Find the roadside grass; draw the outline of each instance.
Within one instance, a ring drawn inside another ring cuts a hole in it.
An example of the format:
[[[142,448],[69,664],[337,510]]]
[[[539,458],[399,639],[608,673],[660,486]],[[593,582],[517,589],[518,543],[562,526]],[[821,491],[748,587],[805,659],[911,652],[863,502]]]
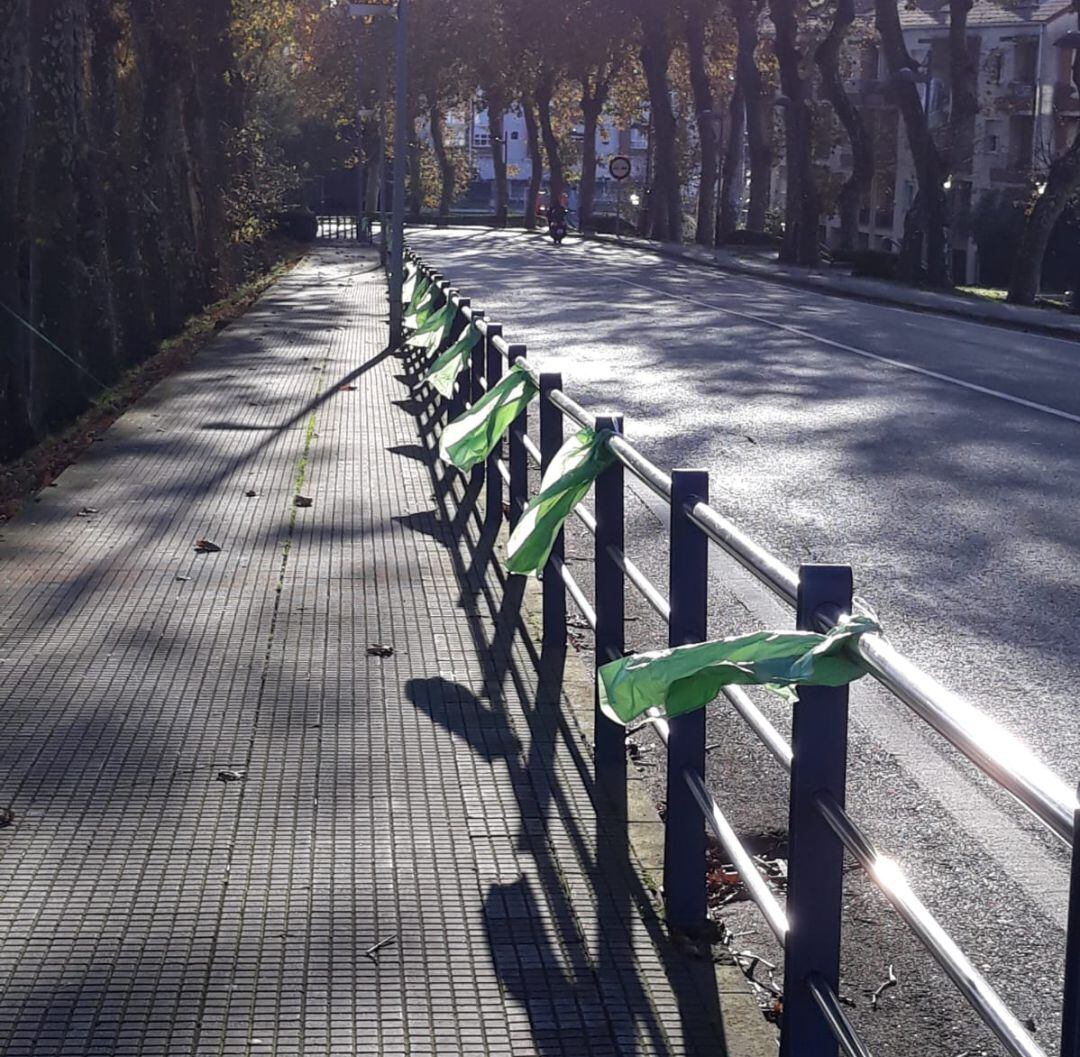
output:
[[[111,386],[98,394],[87,409],[67,427],[49,436],[14,460],[0,464],[0,525],[11,519],[34,495],[47,486],[69,466],[122,414],[158,383],[186,365],[225,325],[244,314],[265,290],[299,263],[308,250],[299,243],[282,242],[276,262],[232,291],[228,297],[209,306],[189,320],[181,332],[160,342],[153,354],[127,371]]]

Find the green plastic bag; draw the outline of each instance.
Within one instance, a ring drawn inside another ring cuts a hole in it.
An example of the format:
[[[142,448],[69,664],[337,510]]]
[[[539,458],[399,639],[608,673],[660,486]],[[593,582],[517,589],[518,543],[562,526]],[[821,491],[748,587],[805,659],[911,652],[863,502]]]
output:
[[[426,318],[434,304],[435,296],[435,291],[429,277],[419,280],[404,314],[404,326],[410,328],[418,327]]]
[[[528,405],[538,392],[538,388],[520,367],[514,365],[507,375],[470,408],[445,427],[440,440],[440,459],[464,471],[484,460],[499,442],[511,423]]]
[[[468,365],[471,352],[482,336],[474,324],[470,323],[463,333],[453,345],[434,360],[420,381],[430,383],[444,398],[452,395],[456,378]]]
[[[590,429],[583,429],[568,440],[557,452],[542,479],[539,492],[526,507],[508,542],[506,567],[512,573],[527,574],[539,571],[546,564],[557,535],[573,510],[584,497],[595,480],[615,459],[607,444],[611,431],[597,433]]]
[[[722,686],[763,684],[792,700],[795,685],[841,686],[865,675],[863,667],[845,651],[850,642],[862,634],[881,630],[872,615],[860,614],[849,617],[824,635],[811,632],[761,632],[634,655],[601,666],[598,670],[600,705],[607,717],[624,725],[655,706],[661,706],[670,718],[700,709],[716,698]]]
[[[457,312],[456,306],[448,302],[439,309],[431,313],[406,340],[406,344],[415,348],[426,349],[430,351],[438,351],[452,329]]]

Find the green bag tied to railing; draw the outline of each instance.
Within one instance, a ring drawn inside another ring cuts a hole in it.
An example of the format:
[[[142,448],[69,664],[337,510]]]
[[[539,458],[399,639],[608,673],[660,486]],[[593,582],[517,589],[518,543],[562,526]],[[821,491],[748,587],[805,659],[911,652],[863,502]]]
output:
[[[587,427],[568,439],[554,456],[541,482],[539,492],[527,505],[508,542],[506,566],[511,573],[526,574],[539,571],[546,564],[556,538],[570,514],[587,493],[591,485],[615,458],[606,443],[612,432],[607,430],[597,433]]]
[[[500,440],[512,422],[528,405],[537,394],[538,389],[526,372],[515,365],[504,378],[490,389],[485,395],[444,429],[440,443],[440,459],[464,471],[484,460]]]
[[[418,282],[405,312],[404,323],[406,327],[413,328],[424,322],[434,304],[435,296],[435,291],[430,279],[425,277]]]
[[[453,304],[448,302],[439,309],[428,316],[406,340],[406,344],[413,347],[435,351],[439,349],[451,330],[456,316],[457,310]]]
[[[764,631],[713,641],[633,655],[601,666],[598,670],[600,707],[614,721],[625,725],[655,706],[661,706],[670,718],[700,709],[716,698],[723,686],[760,684],[793,701],[796,685],[842,686],[866,674],[860,663],[846,652],[847,646],[860,635],[881,630],[873,616],[862,614],[848,617],[825,634],[810,632]]]
[[[422,377],[421,381],[431,384],[441,395],[448,398],[452,395],[456,378],[468,365],[471,352],[482,336],[474,324],[470,323],[457,341],[435,359]]]
[[[419,280],[418,275],[418,270],[415,265],[410,264],[406,264],[403,276],[402,296],[404,304],[409,305],[415,292]]]

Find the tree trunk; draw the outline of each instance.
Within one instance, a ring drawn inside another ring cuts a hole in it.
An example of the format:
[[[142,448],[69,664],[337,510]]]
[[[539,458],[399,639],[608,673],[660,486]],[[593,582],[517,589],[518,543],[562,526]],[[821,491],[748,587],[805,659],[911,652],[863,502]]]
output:
[[[716,192],[718,179],[720,138],[719,114],[714,111],[714,94],[707,67],[705,52],[705,14],[699,4],[692,4],[687,11],[685,33],[690,69],[690,77],[696,111],[700,159],[700,174],[695,241],[702,245],[712,245],[715,239],[716,217]]]
[[[437,100],[430,103],[428,116],[431,138],[440,174],[440,194],[438,210],[440,221],[448,223],[452,204],[455,197],[455,168],[447,152],[444,138],[442,109]]]
[[[770,114],[769,105],[763,97],[762,76],[757,64],[758,24],[760,10],[757,0],[733,0],[737,31],[736,83],[745,101],[747,140],[750,170],[750,191],[748,207],[747,230],[763,233],[770,204],[773,154],[771,142]]]
[[[0,348],[6,352],[0,358],[0,459],[10,458],[29,445],[33,438],[28,415],[27,383],[32,346],[27,332],[8,310],[15,311],[25,317],[28,313],[19,267],[27,209],[24,197],[20,193],[30,121],[30,0],[19,0],[6,8],[6,16],[0,20],[0,138],[5,147],[0,153],[0,299],[10,310],[0,309]]]
[[[416,118],[411,109],[406,124],[408,143],[402,146],[407,152],[407,164],[409,179],[407,206],[409,215],[419,219],[423,208],[423,176],[421,139],[416,130]]]
[[[770,14],[776,30],[775,48],[780,68],[781,86],[787,100],[784,110],[786,179],[785,228],[780,255],[781,260],[804,265],[816,264],[820,260],[818,230],[820,218],[813,160],[813,114],[800,68],[802,56],[798,48],[797,27],[793,0],[770,0]]]
[[[1051,162],[1044,191],[1037,199],[1027,218],[1022,238],[1017,253],[1008,293],[1008,301],[1020,304],[1032,304],[1038,295],[1044,255],[1054,227],[1072,198],[1080,187],[1080,131],[1077,131],[1068,149]],[[1073,51],[1072,80],[1080,93],[1080,49]],[[1080,277],[1076,286],[1080,290]],[[1074,298],[1074,310],[1078,307]]]
[[[729,108],[729,115],[726,151],[723,162],[721,194],[717,216],[716,245],[723,245],[737,228],[745,186],[745,170],[744,147],[746,108],[740,85],[737,79]]]
[[[855,19],[855,0],[837,0],[833,21],[828,33],[815,51],[815,61],[821,73],[822,90],[831,105],[846,133],[852,150],[853,163],[851,175],[845,180],[838,197],[841,248],[848,251],[856,249],[859,205],[871,186],[874,170],[872,141],[863,117],[848,96],[839,65],[840,52],[848,31]]]
[[[506,228],[508,221],[508,208],[509,200],[507,174],[507,157],[505,124],[506,98],[500,87],[489,87],[485,91],[485,96],[492,147],[495,193],[495,215],[497,228]]]
[[[875,0],[875,23],[879,33],[912,154],[916,165],[919,193],[912,208],[915,215],[905,222],[905,237],[900,260],[901,278],[914,282],[919,276],[922,237],[927,241],[927,281],[934,286],[949,286],[947,263],[945,259],[945,231],[946,211],[943,187],[944,177],[940,154],[931,136],[926,115],[914,82],[902,79],[901,70],[917,70],[917,65],[907,51],[900,24],[898,7],[895,0]]]
[[[970,176],[975,152],[975,125],[979,108],[976,65],[968,46],[968,17],[973,5],[973,0],[950,0],[949,50],[951,85],[951,105],[949,119],[948,173],[953,183],[948,197],[949,239],[948,267],[952,280],[964,281],[966,277],[952,275],[952,249],[957,243],[966,244],[969,219],[967,215],[970,197],[961,194],[960,176]]]
[[[606,101],[607,85],[602,82],[598,83],[596,90],[592,92],[588,77],[582,79],[582,92],[581,103],[583,122],[582,166],[579,199],[579,222],[582,233],[593,228],[592,219],[595,197],[597,159],[596,140],[599,119]]]
[[[682,237],[682,208],[676,148],[676,119],[672,106],[668,69],[671,52],[671,44],[666,23],[666,12],[662,6],[649,6],[641,19],[644,43],[641,52],[641,60],[648,85],[653,134],[653,177],[649,200],[649,234],[656,240],[681,242]]]
[[[537,204],[542,184],[543,170],[543,157],[539,126],[534,102],[531,97],[526,97],[521,100],[521,106],[526,128],[530,161],[530,178],[524,208],[524,225],[527,230],[535,230],[537,221]]]
[[[552,204],[561,201],[565,188],[564,171],[559,143],[553,128],[551,105],[555,89],[556,75],[554,70],[549,68],[544,70],[538,80],[535,93],[540,126],[548,162],[550,200]]]

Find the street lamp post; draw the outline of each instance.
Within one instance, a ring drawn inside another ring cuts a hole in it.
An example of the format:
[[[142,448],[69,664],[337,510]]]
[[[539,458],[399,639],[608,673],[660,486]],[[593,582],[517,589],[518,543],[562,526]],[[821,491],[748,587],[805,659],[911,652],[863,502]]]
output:
[[[390,348],[400,347],[403,336],[404,233],[405,210],[404,205],[407,154],[407,91],[408,77],[407,54],[407,14],[408,0],[397,0],[396,11],[395,125],[392,218],[390,237]],[[355,16],[394,16],[396,6],[374,3],[349,3],[349,12]],[[386,238],[385,218],[382,227],[382,237]]]
[[[395,350],[401,346],[403,335],[404,239],[405,203],[405,176],[407,157],[407,88],[408,74],[406,41],[408,0],[398,0],[397,11],[396,98],[395,107],[394,183],[390,281],[390,347]]]

